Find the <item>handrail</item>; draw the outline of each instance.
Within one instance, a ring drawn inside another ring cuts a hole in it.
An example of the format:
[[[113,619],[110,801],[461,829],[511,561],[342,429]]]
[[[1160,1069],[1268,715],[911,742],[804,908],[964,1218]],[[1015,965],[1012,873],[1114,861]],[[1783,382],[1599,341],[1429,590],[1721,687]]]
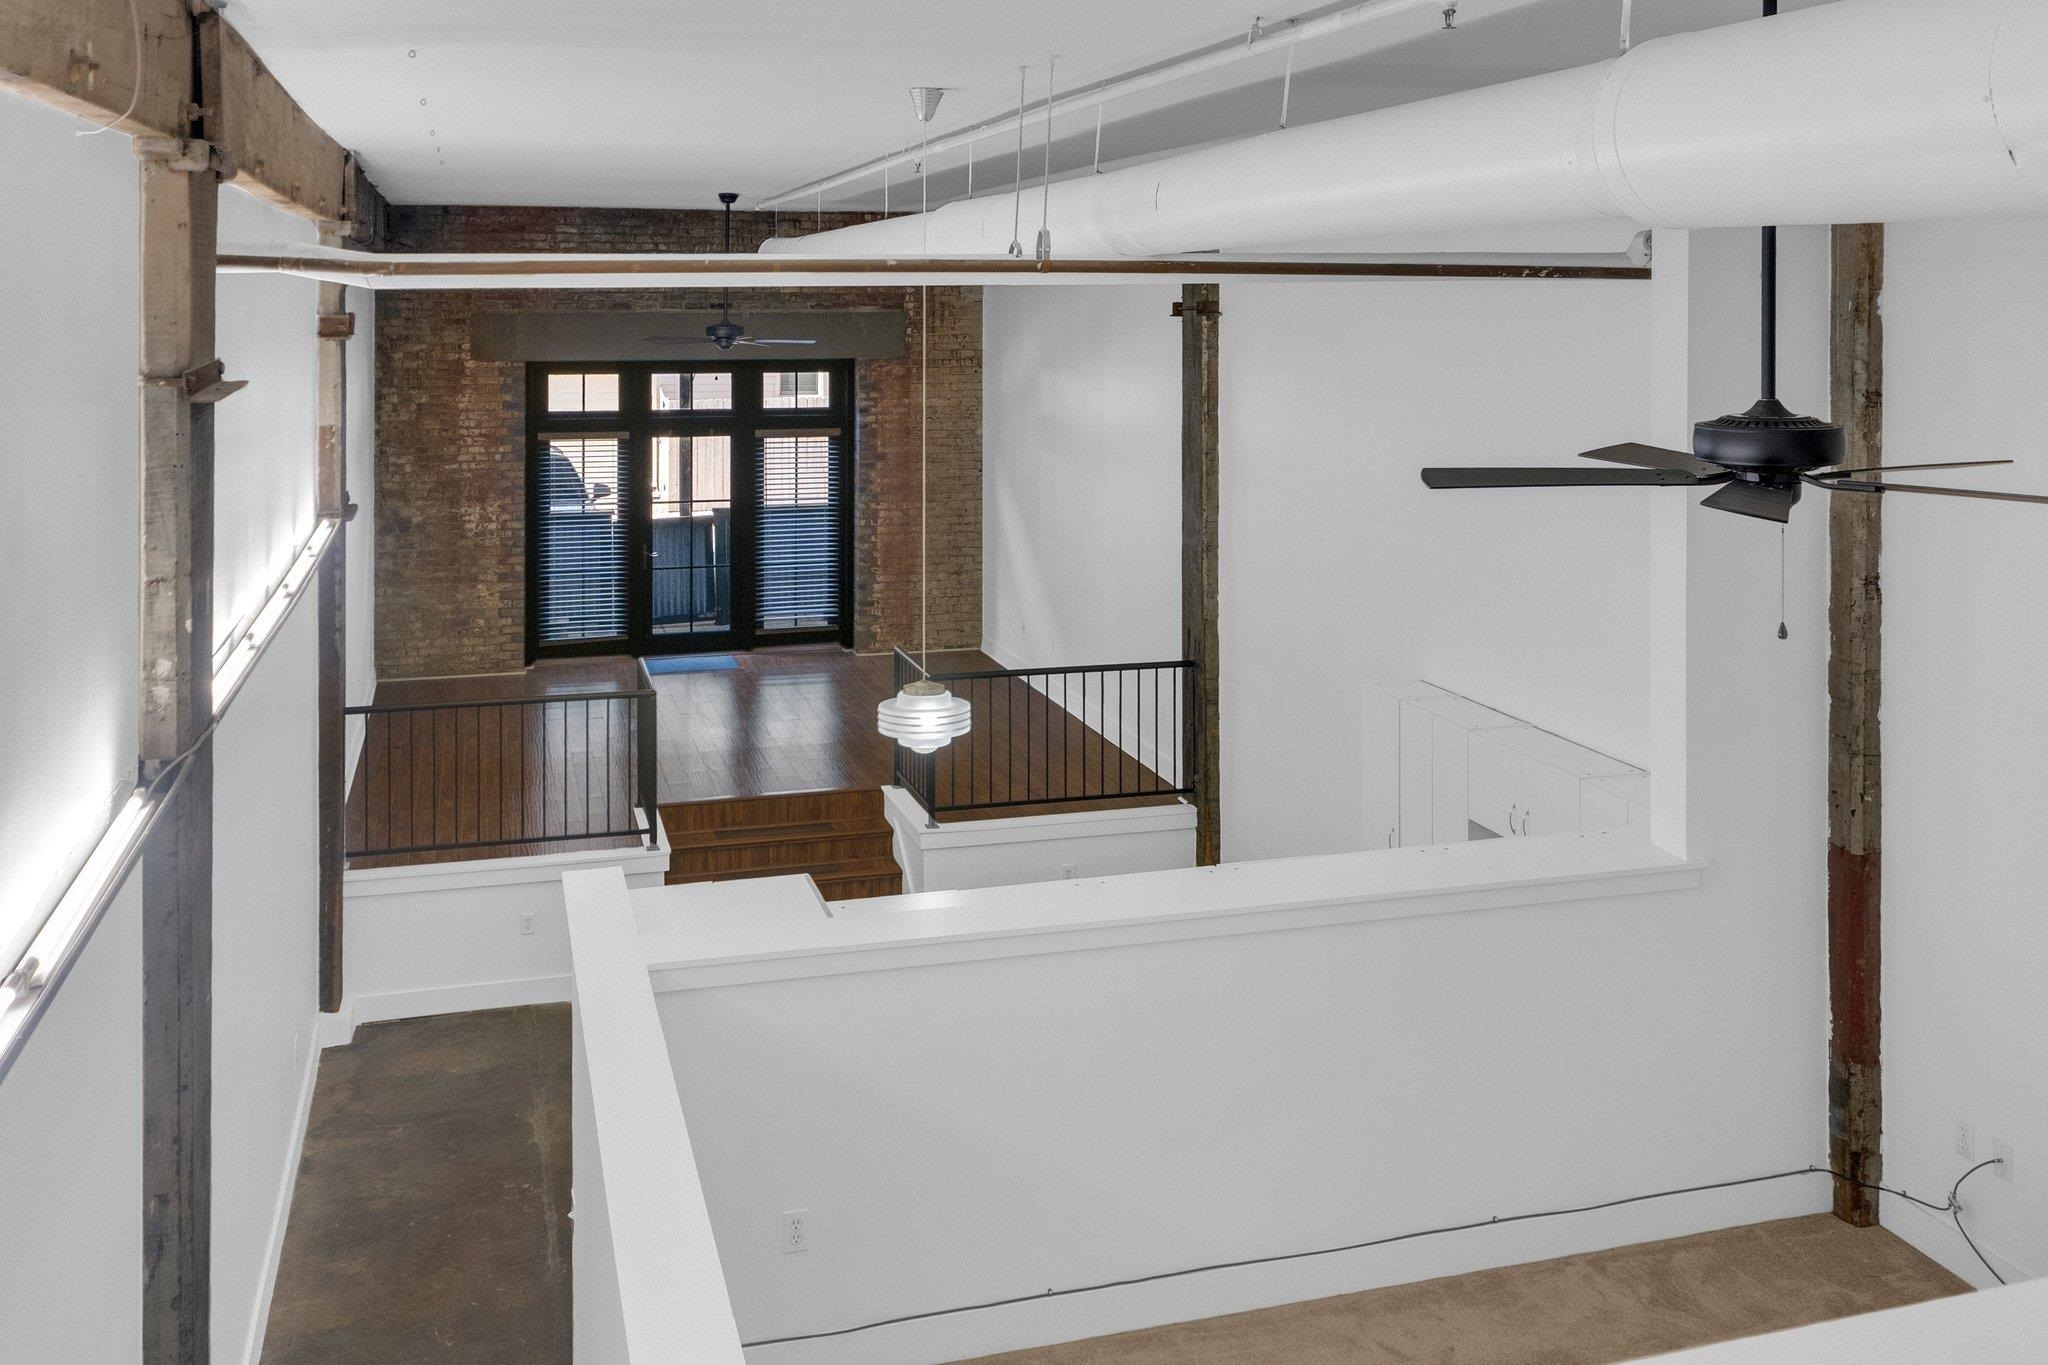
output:
[[[974,719],[967,734],[942,750],[920,755],[896,746],[891,780],[914,797],[934,820],[944,813],[1099,804],[1184,796],[1192,792],[1189,733],[1194,715],[1194,661],[1168,660],[1012,669],[932,671],[898,647],[892,654],[895,687],[920,677],[953,686],[969,704]]]
[[[473,852],[486,857],[504,850],[633,837],[659,844],[658,694],[642,662],[634,661],[641,686],[519,696],[367,704],[343,708],[346,716],[361,717],[361,742],[345,804],[345,855],[351,859]]]
[[[479,709],[547,703],[623,700],[636,700],[659,696],[651,686],[644,688],[538,695],[526,697],[467,700],[444,700],[431,702],[370,704],[345,707],[343,713],[351,715],[391,714],[408,712],[453,709]]]

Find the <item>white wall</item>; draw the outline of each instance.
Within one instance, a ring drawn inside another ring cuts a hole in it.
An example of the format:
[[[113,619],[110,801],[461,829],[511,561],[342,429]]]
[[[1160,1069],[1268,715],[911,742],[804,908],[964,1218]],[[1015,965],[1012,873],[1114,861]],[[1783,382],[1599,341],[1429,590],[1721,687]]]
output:
[[[1222,321],[1222,691],[1224,854],[1234,860],[1364,847],[1361,684],[1422,676],[1638,763],[1648,757],[1648,491],[1428,492],[1416,476],[1424,463],[1566,463],[1575,451],[1646,435],[1650,288],[1642,282],[1393,281],[1226,285]],[[1168,314],[1176,290],[1151,287],[991,290],[985,309],[985,634],[990,654],[1020,664],[1108,662],[1179,654],[1179,326]]]
[[[225,274],[218,282],[217,350],[231,378],[250,379],[249,386],[216,409],[215,638],[220,643],[251,618],[312,526],[317,422],[317,284],[296,277],[268,274]],[[221,192],[219,230],[221,241],[278,241],[311,246],[319,240],[316,225],[229,186]]]
[[[88,125],[0,89],[0,139],[11,190],[0,198],[0,294],[8,320],[0,334],[0,471],[13,495],[0,500],[0,697],[0,960],[11,964],[136,778],[136,170],[125,136],[74,137]],[[0,1239],[0,1311],[9,1355],[31,1360],[132,1359],[140,1338],[140,904],[133,888],[118,898],[0,1091],[0,1192],[8,1235]]]
[[[2048,713],[2041,707],[2048,646],[2048,509],[1897,495],[1884,503],[1884,1030],[1885,1152],[1887,1180],[1940,1202],[1969,1162],[1955,1150],[1957,1121],[1973,1125],[1977,1159],[1989,1159],[1999,1138],[2013,1144],[2015,1182],[2007,1186],[1987,1170],[1964,1187],[1967,1216],[1980,1243],[2007,1272],[2048,1273],[2048,1024],[2048,998],[2038,968],[2048,957],[2048,845],[2037,835],[2048,763]],[[1899,224],[1888,229],[1884,317],[1887,462],[2017,458],[2016,467],[1929,475],[1924,482],[2048,493],[2048,387],[2048,237],[2039,221]],[[1884,1220],[1968,1277],[1990,1282],[1948,1223],[1888,1199]]]
[[[1235,860],[1363,847],[1361,683],[1421,676],[1621,758],[1642,762],[1648,739],[1647,560],[1651,492],[1632,490],[1427,491],[1417,476],[1423,464],[1569,464],[1575,452],[1645,435],[1650,287],[1637,281],[1394,281],[1335,284],[1230,284],[1222,291],[1222,732],[1224,855]]]
[[[255,1360],[259,1346],[317,1062],[317,862],[316,753],[311,704],[315,694],[317,614],[306,602],[291,617],[239,695],[217,735],[215,750],[214,1161],[214,1305],[218,1358]]]
[[[0,328],[7,484],[19,494],[0,507],[0,626],[10,641],[0,667],[0,947],[12,950],[104,826],[114,796],[134,783],[137,587],[136,341],[137,173],[126,137],[73,135],[87,125],[0,91],[0,133],[18,189],[0,201],[0,291],[27,326]],[[296,612],[239,697],[217,737],[214,1328],[218,1359],[254,1357],[312,1075],[315,998],[313,612]],[[37,1229],[0,1246],[0,1319],[23,1358],[115,1360],[132,1356],[140,1337],[140,975],[136,885],[132,880],[0,1091],[0,1191],[12,1227]],[[232,376],[252,381],[216,412],[219,636],[253,612],[312,524],[314,299],[312,287],[283,279],[234,279],[220,287],[218,351]],[[224,233],[310,240],[310,228],[230,188],[221,194]]]
[[[1180,324],[1169,315],[1178,286],[987,289],[984,302],[983,648],[1008,666],[1033,667],[1179,658],[1180,648]]]
[[[13,190],[0,196],[0,293],[8,320],[0,335],[0,468],[13,495],[0,500],[0,567],[8,587],[0,593],[0,733],[0,960],[12,962],[135,780],[137,644],[136,323],[136,168],[125,136],[75,137],[87,124],[0,89],[0,141]]]

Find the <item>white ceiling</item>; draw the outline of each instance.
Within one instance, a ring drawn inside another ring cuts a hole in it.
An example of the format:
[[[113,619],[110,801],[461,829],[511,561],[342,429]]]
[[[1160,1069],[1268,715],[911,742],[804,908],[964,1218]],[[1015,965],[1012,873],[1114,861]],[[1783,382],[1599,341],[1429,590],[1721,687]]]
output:
[[[397,202],[710,207],[724,188],[752,201],[906,144],[918,131],[905,90],[918,84],[948,87],[934,133],[976,122],[1015,105],[1019,64],[1031,64],[1032,95],[1043,94],[1045,54],[1059,53],[1059,87],[1073,88],[1246,33],[1254,15],[1235,0],[565,0],[234,0],[226,15],[323,128],[360,153],[383,192]],[[1460,0],[1458,30],[1445,34],[1430,13],[1364,26],[1298,53],[1291,121],[1298,123],[1599,60],[1616,52],[1621,0]],[[1278,115],[1279,58],[1262,56],[1186,86],[1162,88],[1109,109],[1104,158],[1115,161],[1270,128]],[[1637,39],[1753,17],[1757,0],[1636,0]],[[1093,155],[1093,118],[1056,128],[1054,167],[1084,165]],[[880,180],[827,196],[826,207],[880,207]],[[948,172],[934,163],[933,200],[965,190],[957,153]],[[975,186],[1008,180],[1014,164],[991,146]],[[891,207],[907,206],[900,179]]]

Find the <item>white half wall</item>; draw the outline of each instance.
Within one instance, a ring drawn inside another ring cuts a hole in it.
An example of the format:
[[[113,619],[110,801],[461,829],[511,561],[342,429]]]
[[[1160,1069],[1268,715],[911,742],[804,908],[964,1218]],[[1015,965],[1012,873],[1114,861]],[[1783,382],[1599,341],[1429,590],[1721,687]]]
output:
[[[347,1043],[355,1024],[462,1011],[570,1000],[572,968],[563,897],[563,875],[591,868],[618,867],[634,888],[661,885],[671,856],[665,830],[658,848],[586,850],[446,864],[429,864],[349,871],[344,879],[344,1006],[322,1045]]]
[[[2048,846],[2036,833],[2048,770],[2048,714],[2042,703],[2048,651],[2048,509],[1897,495],[1885,500],[1883,963],[1884,1152],[1887,1181],[1939,1202],[1971,1160],[1958,1151],[1957,1123],[1968,1124],[1977,1161],[2009,1142],[2015,1159],[2009,1184],[1993,1169],[1973,1177],[1962,1193],[1973,1236],[2008,1276],[2048,1274],[2048,1051],[2048,998],[2038,969],[2048,958]],[[1888,228],[1884,312],[1887,463],[2014,457],[2016,466],[1928,476],[1923,482],[2048,492],[2048,387],[2048,240],[2039,221],[1897,224]],[[1888,1198],[1883,1221],[1974,1283],[1991,1282],[1948,1221]]]
[[[1430,1228],[1806,1167],[1821,1155],[1817,954],[1781,951],[1781,936],[1815,928],[1728,894],[1742,882],[1636,845],[1565,834],[874,900],[818,909],[790,879],[644,891],[634,895],[698,1163],[743,1339],[753,1342],[1020,1297],[1020,1304],[751,1351],[755,1362],[935,1362],[1818,1210],[1830,1192],[1818,1175],[1562,1218],[1051,1298],[1039,1295],[1220,1263],[1305,1252]],[[778,1223],[788,1209],[806,1214],[809,1250],[784,1253]]]
[[[893,850],[907,893],[968,889],[1080,878],[1095,878],[1195,865],[1195,811],[1184,803],[981,820],[957,820],[934,827],[926,810],[902,788],[884,787],[884,813],[893,831]]]

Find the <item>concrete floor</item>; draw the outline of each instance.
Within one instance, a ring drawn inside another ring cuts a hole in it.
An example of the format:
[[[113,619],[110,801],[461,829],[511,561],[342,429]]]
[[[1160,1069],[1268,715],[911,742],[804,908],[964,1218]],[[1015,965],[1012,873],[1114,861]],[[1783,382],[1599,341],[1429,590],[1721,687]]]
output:
[[[262,1358],[269,1363],[567,1362],[570,1358],[570,1105],[568,1007],[544,1006],[367,1025],[323,1059]],[[1881,1229],[1856,1230],[1822,1214],[986,1358],[982,1365],[1234,1365],[1251,1360],[1311,1365],[1587,1365],[1621,1360],[1961,1293],[1968,1286]]]
[[[570,1361],[570,1075],[568,1006],[559,1005],[482,1012],[362,1026],[351,1045],[327,1051],[322,1060],[262,1357],[270,1365],[398,1365],[402,1362],[543,1362]]]
[[[1583,1365],[1622,1361],[1967,1292],[1967,1285],[1883,1229],[1854,1229],[1826,1213],[1488,1271],[984,1358],[975,1365],[1232,1365],[1247,1361],[1285,1361],[1293,1365],[1463,1365]]]

